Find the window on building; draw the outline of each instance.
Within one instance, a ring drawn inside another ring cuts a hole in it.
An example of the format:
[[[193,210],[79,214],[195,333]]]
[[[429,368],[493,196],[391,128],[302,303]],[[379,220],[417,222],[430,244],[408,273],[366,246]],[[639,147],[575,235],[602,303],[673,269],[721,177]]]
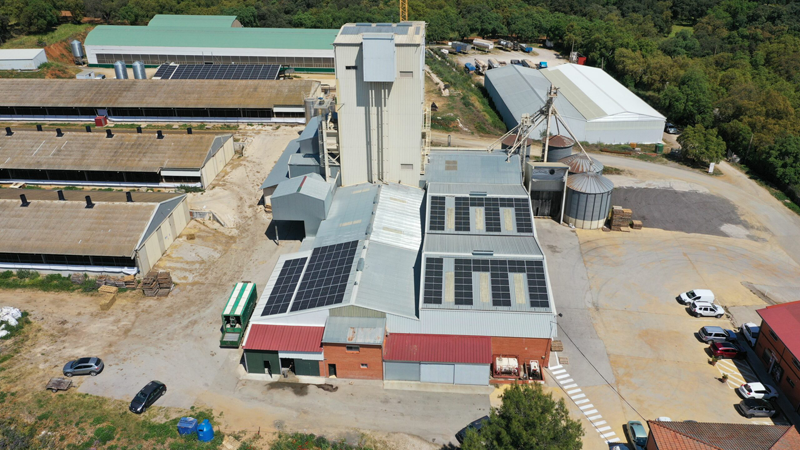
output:
[[[413,164],[401,164],[401,170],[413,170],[414,167]]]
[[[779,341],[779,339],[777,335],[770,329],[769,330],[769,335],[774,339],[772,340]]]
[[[349,66],[345,66],[346,70],[356,70],[357,68],[357,66],[353,65]]]
[[[797,358],[792,357],[792,362],[795,367],[799,370],[800,370],[800,360],[799,362]]]
[[[762,359],[766,365],[769,365],[771,360],[772,354],[771,350],[769,349],[764,349],[764,351],[762,355]]]
[[[364,369],[368,369],[368,364],[363,363],[359,365],[362,367],[360,368]]]
[[[360,346],[356,345],[347,345],[346,347],[346,351],[349,352],[359,352],[360,350]]]
[[[411,71],[400,71],[400,77],[405,78],[412,78],[413,76],[413,72]]]
[[[795,386],[795,382],[789,377],[787,377],[787,382],[793,389]]]

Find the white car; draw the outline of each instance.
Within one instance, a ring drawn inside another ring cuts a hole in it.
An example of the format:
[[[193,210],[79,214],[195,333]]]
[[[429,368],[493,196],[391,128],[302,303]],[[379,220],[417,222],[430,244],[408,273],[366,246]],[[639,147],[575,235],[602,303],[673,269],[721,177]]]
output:
[[[741,326],[741,330],[742,334],[751,347],[755,347],[756,341],[759,335],[760,331],[760,327],[754,323],[746,323]]]
[[[693,316],[698,317],[712,317],[721,318],[725,314],[725,310],[721,306],[712,303],[696,301],[692,303],[690,311]]]
[[[771,400],[778,397],[778,391],[773,387],[769,385],[765,385],[759,382],[755,382],[751,383],[742,384],[738,390],[742,397],[746,399],[750,398],[757,399]]]
[[[688,305],[695,301],[702,301],[712,303],[715,301],[715,296],[711,290],[703,289],[695,289],[683,293],[678,296],[676,300],[683,304]]]

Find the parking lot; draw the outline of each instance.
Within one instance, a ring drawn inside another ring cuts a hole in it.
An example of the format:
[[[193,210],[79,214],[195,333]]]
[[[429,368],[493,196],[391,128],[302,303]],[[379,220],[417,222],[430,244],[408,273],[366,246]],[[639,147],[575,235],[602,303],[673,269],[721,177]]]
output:
[[[782,245],[800,229],[800,220],[763,190],[748,188],[751,182],[728,166],[722,179],[679,168],[649,164],[631,159],[603,157],[598,158],[605,164],[629,170],[625,177],[609,176],[616,184],[629,187],[616,192],[613,203],[633,209],[633,218],[647,218],[644,229],[628,233],[593,230],[571,230],[548,220],[537,220],[537,228],[547,257],[553,290],[560,313],[559,332],[568,361],[550,381],[566,392],[574,416],[580,417],[588,431],[584,448],[608,448],[604,441],[618,437],[625,442],[623,425],[630,420],[649,421],[664,416],[676,420],[741,423],[774,423],[764,418],[745,419],[733,406],[741,400],[735,391],[742,383],[759,380],[760,362],[751,350],[746,360],[722,360],[712,366],[707,346],[694,335],[704,325],[717,325],[729,329],[746,321],[757,321],[754,311],[768,304],[750,290],[754,285],[771,292],[796,291],[800,272],[793,245]],[[683,291],[709,287],[730,315],[720,318],[694,318],[674,298]],[[775,423],[787,423],[786,416],[775,416]],[[771,380],[761,375],[760,380],[768,384]],[[723,372],[729,376],[726,382],[721,381]],[[767,299],[772,302],[784,300],[778,297]]]

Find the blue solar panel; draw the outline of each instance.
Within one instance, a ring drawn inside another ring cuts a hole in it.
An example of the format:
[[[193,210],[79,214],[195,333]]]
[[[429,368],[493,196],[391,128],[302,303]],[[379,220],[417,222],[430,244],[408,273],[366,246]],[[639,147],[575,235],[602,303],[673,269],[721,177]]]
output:
[[[291,312],[343,303],[344,295],[349,279],[351,269],[358,245],[358,240],[350,242],[315,248],[312,252],[306,271],[301,282],[295,299],[291,307]]]
[[[285,261],[283,266],[265,306],[261,314],[263,316],[285,313],[288,309],[290,303],[306,262],[307,258],[299,258]]]
[[[276,80],[280,72],[280,65],[251,64],[162,64],[157,70],[154,78],[169,79],[200,79],[223,80]]]

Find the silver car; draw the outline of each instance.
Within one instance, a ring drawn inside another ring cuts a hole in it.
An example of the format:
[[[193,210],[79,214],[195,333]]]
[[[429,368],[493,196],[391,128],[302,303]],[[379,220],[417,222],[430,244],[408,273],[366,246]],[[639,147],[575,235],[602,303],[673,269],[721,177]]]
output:
[[[72,377],[74,375],[88,375],[95,376],[103,371],[104,364],[100,358],[94,357],[89,357],[85,358],[81,358],[67,363],[62,370],[63,374],[68,377]]]
[[[748,398],[742,401],[738,404],[736,406],[740,413],[747,418],[760,417],[772,417],[776,412],[775,408],[768,400]]]

